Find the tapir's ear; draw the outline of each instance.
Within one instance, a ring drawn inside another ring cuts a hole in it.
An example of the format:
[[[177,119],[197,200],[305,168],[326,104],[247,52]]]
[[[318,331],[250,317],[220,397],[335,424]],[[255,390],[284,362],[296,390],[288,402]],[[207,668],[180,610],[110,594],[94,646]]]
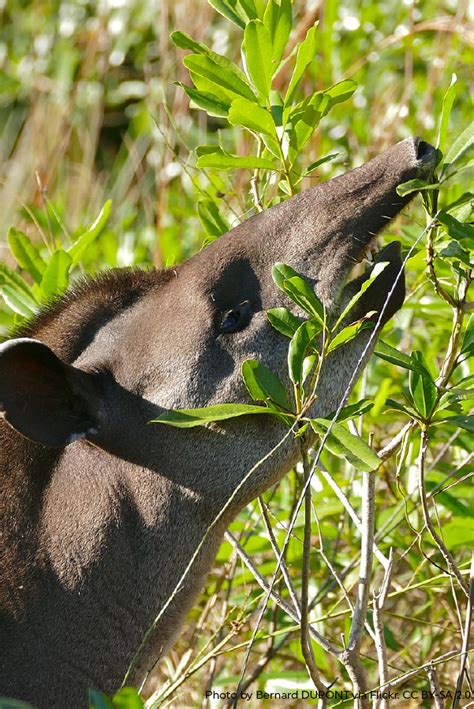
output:
[[[22,338],[0,344],[0,411],[11,426],[29,439],[48,446],[63,446],[96,431],[94,411],[98,410],[99,397],[96,376],[64,363],[45,345],[37,340]]]

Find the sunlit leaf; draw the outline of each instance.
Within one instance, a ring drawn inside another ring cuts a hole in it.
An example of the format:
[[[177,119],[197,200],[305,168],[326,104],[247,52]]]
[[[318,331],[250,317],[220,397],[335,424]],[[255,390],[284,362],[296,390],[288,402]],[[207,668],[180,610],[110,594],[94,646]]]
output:
[[[200,154],[196,162],[196,166],[200,168],[205,167],[216,167],[222,169],[233,169],[237,168],[248,169],[268,169],[275,170],[275,164],[270,160],[252,155],[244,156],[238,156],[227,153],[217,146],[212,146],[215,150]]]
[[[409,389],[412,399],[414,405],[419,414],[425,419],[429,417],[433,410],[438,394],[436,386],[427,367],[422,352],[416,351],[411,354],[411,359],[419,365],[419,371],[410,371],[409,380]]]
[[[364,330],[373,328],[374,324],[373,322],[366,320],[360,320],[349,325],[336,334],[331,340],[328,347],[328,353],[333,351],[342,346],[350,342],[354,339]]]
[[[0,262],[0,292],[11,309],[15,312],[24,317],[30,317],[38,308],[38,302],[31,288],[21,277],[5,264]]]
[[[290,341],[288,352],[288,368],[291,381],[296,384],[301,385],[303,381],[303,369],[304,361],[308,352],[308,347],[314,343],[315,338],[320,331],[320,329],[314,321],[305,321],[299,327]]]
[[[287,410],[291,408],[288,402],[285,389],[279,378],[268,368],[256,359],[248,359],[243,362],[242,367],[242,375],[247,388],[252,398],[256,401],[266,401],[269,399]]]
[[[296,63],[288,88],[285,98],[285,104],[289,105],[293,100],[295,92],[307,67],[313,60],[315,56],[317,47],[316,38],[317,25],[314,25],[307,31],[305,39],[300,44],[297,53]]]
[[[139,694],[137,689],[133,687],[123,687],[114,694],[112,701],[114,709],[142,709],[145,705]]]
[[[304,171],[304,175],[308,175],[317,168],[326,163],[335,159],[340,153],[332,153],[315,161],[308,166]]]
[[[203,199],[198,202],[198,213],[202,224],[208,236],[215,238],[228,231],[229,231],[230,227],[226,220],[222,216],[215,202],[211,200]]]
[[[281,307],[283,308],[274,308],[266,311],[267,318],[275,329],[287,337],[291,338],[301,324],[301,321],[292,313],[287,308]]]
[[[474,122],[471,121],[460,135],[455,140],[445,156],[444,165],[450,165],[457,162],[462,155],[474,145]]]
[[[42,275],[46,265],[44,260],[40,254],[38,249],[32,242],[27,235],[12,226],[8,232],[8,243],[12,254],[21,268],[27,272],[37,284],[41,281]]]
[[[291,267],[286,264],[278,262],[273,265],[272,270],[272,276],[273,280],[278,287],[283,290],[284,281],[294,276],[299,276],[298,272]]]
[[[176,82],[185,92],[192,102],[196,107],[205,111],[212,116],[223,117],[227,117],[231,104],[231,100],[225,101],[220,99],[209,93],[204,92],[185,85],[180,82]]]
[[[73,263],[70,253],[59,249],[53,253],[44,271],[40,285],[42,293],[48,298],[63,292],[67,287],[69,283],[69,271]]]
[[[244,21],[235,11],[229,3],[224,0],[208,0],[209,3],[214,9],[241,29],[244,29],[245,25]]]
[[[272,76],[273,71],[272,66],[272,43],[270,35],[267,29],[260,20],[252,20],[246,25],[244,33],[244,47],[248,71],[256,88],[265,99],[268,99],[271,86]]]
[[[291,32],[292,24],[292,5],[291,0],[281,0],[280,6],[273,0],[267,2],[263,20],[264,24],[269,31],[272,43],[272,48],[273,70],[277,68],[281,59]]]
[[[431,190],[439,190],[441,184],[437,183],[430,183],[424,180],[417,178],[408,181],[398,186],[396,189],[397,194],[402,197],[413,193],[422,191]]]
[[[170,38],[175,45],[180,48],[189,50],[197,54],[207,54],[212,55],[213,53],[211,49],[204,44],[195,40],[186,33],[182,31],[175,31],[170,34]]]
[[[333,423],[326,441],[326,448],[333,454],[346,460],[355,467],[358,472],[367,472],[377,470],[382,461],[364,440],[360,436],[350,433],[341,423]],[[311,420],[311,424],[314,430],[323,438],[326,434],[331,423],[328,419],[317,418]]]
[[[441,114],[439,125],[437,146],[443,153],[446,140],[450,116],[456,93],[456,77],[454,74],[452,77],[451,83],[443,98]]]
[[[424,372],[423,368],[418,362],[414,360],[408,355],[394,348],[381,340],[379,340],[376,345],[374,351],[377,356],[391,363],[403,368],[417,372]]]
[[[88,229],[78,236],[68,251],[73,266],[77,264],[81,258],[83,254],[100,234],[104,228],[109,218],[111,209],[112,201],[108,200],[104,204],[97,217]]]
[[[212,422],[230,419],[245,415],[262,414],[266,414],[275,415],[275,412],[266,407],[246,404],[219,404],[208,407],[193,409],[169,410],[150,422],[165,424],[180,428],[188,428],[205,425]]]
[[[318,320],[323,325],[325,321],[325,315],[324,306],[305,279],[298,275],[285,279],[283,286],[283,290],[293,301],[314,318]]]
[[[276,136],[276,130],[273,118],[270,112],[246,99],[241,98],[233,101],[229,113],[228,120],[233,125],[240,125],[256,133],[263,133],[270,136]]]
[[[245,76],[235,64],[225,57],[215,54],[211,55],[191,54],[184,57],[183,63],[188,69],[197,88],[205,92],[209,92],[221,100],[223,91],[225,96],[232,99],[239,96],[244,97],[252,102],[256,100]]]

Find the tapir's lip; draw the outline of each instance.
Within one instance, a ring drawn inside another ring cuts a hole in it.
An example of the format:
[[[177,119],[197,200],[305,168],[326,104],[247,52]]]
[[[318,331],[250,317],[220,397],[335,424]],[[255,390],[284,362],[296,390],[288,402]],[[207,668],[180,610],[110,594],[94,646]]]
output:
[[[375,311],[378,315],[383,311],[382,323],[386,322],[402,305],[405,297],[405,281],[400,242],[396,241],[388,244],[376,254],[374,261],[362,276],[349,281],[343,290],[342,301],[346,301],[359,290],[363,283],[371,276],[376,264],[383,262],[389,262],[386,267],[358,301],[355,312],[351,312],[350,319],[354,320],[363,316],[370,311]]]

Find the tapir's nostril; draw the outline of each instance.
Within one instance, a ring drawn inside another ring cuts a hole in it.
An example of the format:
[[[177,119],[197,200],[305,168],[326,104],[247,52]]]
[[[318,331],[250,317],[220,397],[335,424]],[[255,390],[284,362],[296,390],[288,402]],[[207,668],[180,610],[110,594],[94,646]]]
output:
[[[434,156],[435,152],[435,148],[431,145],[423,140],[419,140],[417,147],[417,159],[423,161],[427,161],[431,160]]]

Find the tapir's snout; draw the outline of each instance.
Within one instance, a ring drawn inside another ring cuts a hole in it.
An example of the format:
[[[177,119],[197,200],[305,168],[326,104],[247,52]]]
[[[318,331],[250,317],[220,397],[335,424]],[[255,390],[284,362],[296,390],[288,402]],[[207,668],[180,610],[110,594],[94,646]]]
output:
[[[430,174],[433,170],[435,166],[437,154],[437,150],[430,144],[418,137],[410,139],[413,143],[413,147],[415,151],[417,159],[419,163],[419,175],[421,176]]]
[[[346,267],[350,270],[354,261],[359,262],[368,257],[375,262],[360,277],[349,282],[343,291],[341,299],[343,303],[349,299],[371,275],[376,263],[384,262],[388,264],[382,273],[359,301],[356,315],[361,316],[370,311],[375,311],[378,317],[382,312],[381,323],[385,323],[402,305],[405,297],[405,280],[400,246],[399,242],[392,242],[379,252],[375,238],[378,233],[405,205],[412,198],[413,194],[401,198],[397,193],[398,186],[409,180],[417,178],[429,178],[436,164],[437,150],[418,136],[402,141],[357,170],[347,175],[367,172],[368,176],[366,184],[367,194],[369,198],[379,191],[380,198],[376,200],[376,211],[369,207],[362,222],[362,232],[351,234],[352,240],[346,258]]]

